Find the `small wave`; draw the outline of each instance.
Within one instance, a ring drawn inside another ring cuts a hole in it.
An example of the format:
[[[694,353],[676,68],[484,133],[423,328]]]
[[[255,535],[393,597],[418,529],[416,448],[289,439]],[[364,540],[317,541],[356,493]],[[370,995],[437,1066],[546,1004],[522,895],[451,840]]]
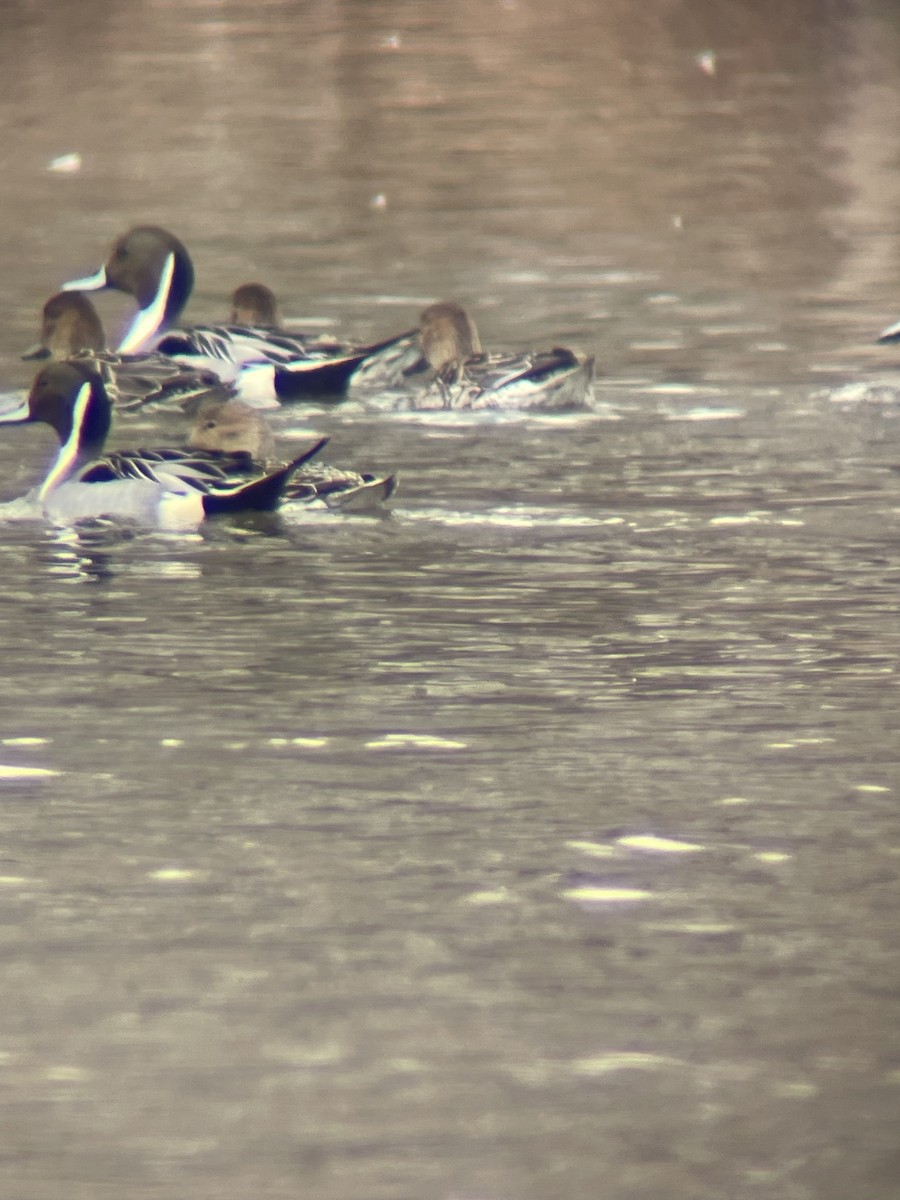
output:
[[[816,396],[825,398],[836,404],[851,406],[863,405],[892,406],[900,406],[900,381],[885,379],[852,382],[816,393]]]
[[[414,408],[408,394],[384,392],[375,397],[365,397],[365,414],[432,426],[457,427],[492,425],[527,422],[560,428],[564,428],[610,418],[606,409],[592,406],[560,412],[551,412],[524,408],[451,410],[434,408]]]
[[[396,514],[407,520],[434,523],[451,526],[469,526],[523,528],[539,526],[562,528],[576,528],[597,527],[606,523],[603,519],[576,513],[567,513],[548,508],[509,506],[480,512],[432,508],[413,510],[395,510]]]
[[[4,502],[0,502],[0,522],[32,521],[42,518],[42,509],[36,498],[36,493],[27,493],[26,495]]]
[[[698,406],[680,411],[663,409],[660,414],[670,421],[694,422],[743,419],[747,415],[746,410],[735,407],[726,407]]]

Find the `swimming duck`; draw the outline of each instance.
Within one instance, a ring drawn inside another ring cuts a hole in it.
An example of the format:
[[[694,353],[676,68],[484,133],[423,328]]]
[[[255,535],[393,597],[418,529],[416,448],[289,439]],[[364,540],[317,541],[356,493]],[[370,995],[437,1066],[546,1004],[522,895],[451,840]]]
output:
[[[397,339],[357,349],[303,335],[280,332],[265,325],[197,325],[181,329],[171,328],[185,308],[194,284],[194,269],[184,244],[166,229],[149,225],[134,227],[116,240],[104,265],[94,275],[63,284],[63,291],[88,291],[111,287],[133,295],[140,307],[118,350],[128,354],[150,347],[181,362],[213,371],[223,381],[237,383],[238,395],[250,402],[290,401],[343,393],[354,371],[369,356]]]
[[[29,516],[44,516],[62,525],[90,518],[115,517],[162,528],[194,528],[209,514],[249,510],[271,510],[277,507],[293,474],[327,439],[277,471],[247,479],[245,455],[230,456],[183,449],[102,453],[111,422],[112,408],[101,377],[89,362],[76,361],[48,363],[36,376],[26,400],[19,407],[0,414],[0,424],[45,423],[53,427],[61,448],[43,483],[29,494]]]
[[[240,285],[232,294],[229,324],[244,326],[256,326],[261,328],[276,329],[280,324],[276,297],[269,287],[260,283],[252,282]]]
[[[462,306],[454,302],[439,302],[424,309],[420,319],[420,341],[422,353],[433,373],[432,384],[425,389],[425,400],[440,398],[443,408],[467,409],[521,408],[530,410],[553,411],[583,407],[587,405],[595,360],[566,348],[554,348],[546,352],[484,353],[474,321]]]
[[[156,334],[174,323],[182,313],[193,289],[194,279],[193,265],[184,244],[169,231],[157,226],[147,225],[132,228],[115,241],[105,264],[92,275],[63,285],[63,291],[89,291],[111,288],[130,294],[136,299],[139,307],[133,322],[118,348],[120,353],[133,353],[146,348]]]
[[[447,383],[458,383],[463,377],[465,364],[482,353],[480,338],[473,319],[462,306],[454,302],[438,302],[425,309],[420,318],[420,343],[423,355],[436,374]]]
[[[221,382],[215,373],[183,365],[160,353],[152,352],[123,355],[107,351],[104,331],[99,315],[88,297],[77,291],[59,292],[47,301],[42,311],[42,326],[38,343],[21,356],[25,360],[50,358],[59,361],[75,359],[89,362],[102,377],[107,394],[116,411],[127,411],[165,407],[191,411],[203,398],[215,398],[222,402],[234,394],[234,388]]]
[[[421,314],[418,338],[418,360],[407,363],[401,372],[409,386],[415,374],[429,370],[427,381],[411,397],[409,406],[418,410],[437,409],[470,410],[512,409],[548,412],[589,407],[594,359],[566,348],[554,348],[548,351],[511,353],[484,353],[475,322],[462,306],[454,302],[441,301],[430,306]]]
[[[339,356],[349,348],[344,343],[320,334],[288,330],[281,325],[278,308],[278,302],[272,290],[265,285],[257,282],[241,284],[232,293],[230,314],[227,327],[237,326],[245,330],[259,331],[260,338],[270,337],[274,332],[287,343],[295,343],[298,353],[314,352],[327,353]]]
[[[223,402],[207,401],[202,404],[186,442],[186,448],[230,454],[245,454],[251,461],[255,470],[262,473],[275,469],[275,440],[269,424],[259,412],[238,400]],[[378,510],[397,488],[394,475],[378,476],[368,473],[361,474],[317,462],[307,461],[293,476],[288,486],[286,496],[288,500],[321,501],[329,508],[357,512]]]

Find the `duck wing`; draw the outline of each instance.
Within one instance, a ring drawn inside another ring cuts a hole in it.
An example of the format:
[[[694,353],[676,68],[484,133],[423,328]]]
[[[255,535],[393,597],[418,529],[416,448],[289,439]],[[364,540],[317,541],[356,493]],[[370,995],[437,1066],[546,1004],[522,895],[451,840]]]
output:
[[[218,488],[227,490],[267,473],[266,469],[246,451],[229,452],[178,447],[112,451],[79,471],[77,478],[81,483],[97,483],[118,480],[148,480],[163,486],[174,476],[201,491]],[[292,474],[317,455],[329,441],[326,437],[320,439],[290,463]]]
[[[134,411],[148,407],[167,407],[181,411],[190,411],[206,398],[216,398],[223,402],[234,396],[234,387],[223,382],[215,372],[179,363],[159,353],[122,355],[104,352],[85,356],[94,362],[102,376],[109,396],[115,408],[120,411]]]
[[[346,349],[335,342],[325,342],[299,335],[282,334],[263,327],[224,325],[198,326],[168,332],[157,342],[156,349],[162,354],[176,358],[201,359],[213,366],[238,367],[246,363],[268,363],[279,365],[314,356],[339,353]]]

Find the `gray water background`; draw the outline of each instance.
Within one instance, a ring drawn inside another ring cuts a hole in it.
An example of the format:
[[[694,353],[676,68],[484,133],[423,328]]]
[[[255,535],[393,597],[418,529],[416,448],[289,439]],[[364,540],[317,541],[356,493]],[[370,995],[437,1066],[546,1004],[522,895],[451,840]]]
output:
[[[870,342],[900,311],[900,10],[890,3],[622,0],[262,3],[89,0],[79,5],[6,4],[0,41],[0,364],[6,389],[26,386],[39,306],[62,281],[95,269],[112,237],[137,221],[168,225],[191,247],[199,279],[188,317],[219,318],[236,283],[260,277],[278,292],[285,316],[363,339],[410,327],[425,302],[451,296],[472,307],[487,345],[575,345],[597,354],[596,412],[559,418],[421,418],[347,410],[280,413],[274,421],[287,446],[327,432],[334,461],[401,473],[393,517],[212,525],[197,535],[91,541],[37,525],[5,524],[0,537],[3,713],[0,758],[0,1194],[7,1200],[257,1197],[366,1200],[893,1200],[900,1192],[900,1006],[898,1002],[898,407],[833,400],[834,386],[900,374],[897,352]],[[47,429],[6,430],[0,442],[4,497],[38,479],[53,449]],[[118,426],[121,445],[174,439],[179,423],[156,417]],[[126,298],[101,298],[112,332],[128,320]],[[76,152],[80,170],[49,169]]]

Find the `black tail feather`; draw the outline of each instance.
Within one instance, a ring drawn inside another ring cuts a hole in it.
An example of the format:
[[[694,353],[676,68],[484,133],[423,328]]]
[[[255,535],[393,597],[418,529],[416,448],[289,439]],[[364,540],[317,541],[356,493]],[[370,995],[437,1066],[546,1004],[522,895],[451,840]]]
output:
[[[352,354],[333,360],[321,362],[301,360],[289,366],[275,366],[274,385],[276,394],[281,401],[301,400],[334,396],[343,396],[354,373],[366,359],[408,339],[416,331],[407,331],[402,334],[360,348]]]
[[[291,466],[295,470],[312,459],[327,445],[330,440],[328,436],[324,436],[315,443],[302,455],[292,461]]]
[[[228,491],[210,492],[203,496],[203,507],[207,515],[253,510],[258,511],[270,511],[278,507],[295,472],[316,453],[328,441],[325,437],[314,448],[277,470]]]
[[[322,362],[313,361],[298,363],[298,368],[276,366],[274,372],[274,386],[277,397],[283,402],[343,395],[351,377],[367,354],[359,353],[339,359]]]

